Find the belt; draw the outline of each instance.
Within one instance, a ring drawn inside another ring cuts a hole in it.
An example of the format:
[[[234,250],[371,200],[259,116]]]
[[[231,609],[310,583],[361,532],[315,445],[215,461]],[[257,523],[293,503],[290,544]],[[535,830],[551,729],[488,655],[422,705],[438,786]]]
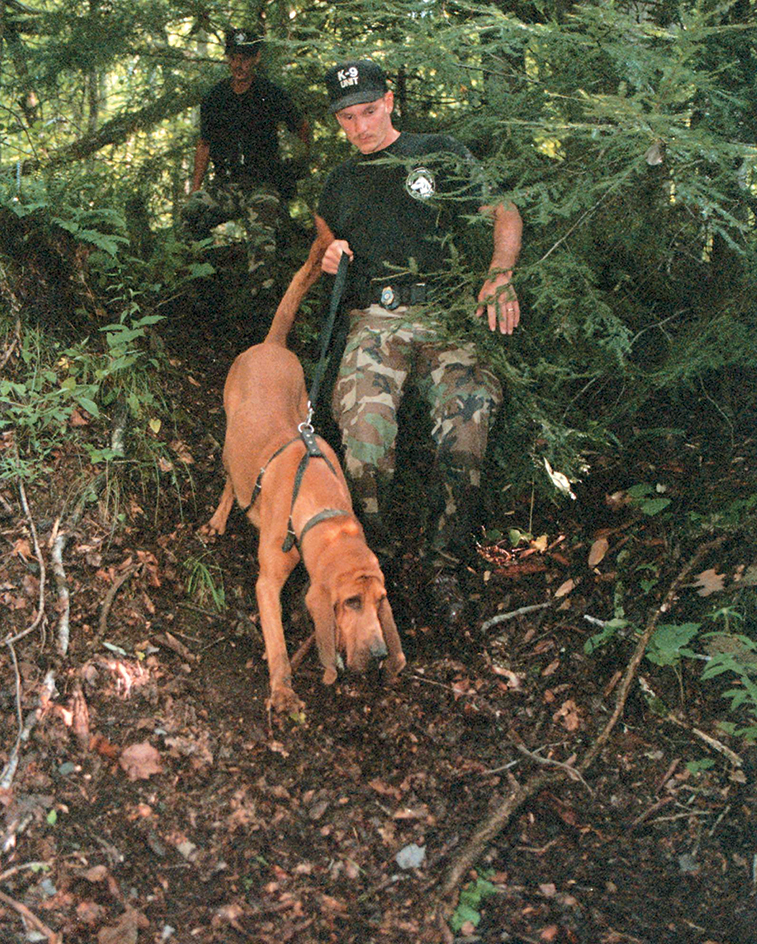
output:
[[[427,300],[427,287],[426,283],[389,282],[384,284],[375,283],[369,288],[368,304],[377,304],[389,310],[393,310],[402,305],[419,305]]]

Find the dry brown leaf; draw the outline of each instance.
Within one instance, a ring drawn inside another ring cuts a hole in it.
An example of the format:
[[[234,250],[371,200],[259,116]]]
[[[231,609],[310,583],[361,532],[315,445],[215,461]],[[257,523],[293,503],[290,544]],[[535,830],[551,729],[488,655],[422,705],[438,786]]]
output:
[[[25,538],[20,538],[13,545],[12,553],[17,554],[24,559],[29,560],[34,556],[29,541]]]
[[[561,584],[555,592],[555,598],[560,598],[569,594],[577,585],[577,581],[572,578],[570,578]]]
[[[125,913],[121,915],[116,924],[109,927],[102,928],[98,933],[98,944],[137,944],[139,929],[149,928],[149,923],[143,915],[134,909],[127,907]]]
[[[73,427],[81,427],[90,425],[89,420],[86,415],[77,408],[75,408],[72,413],[69,419],[69,424]]]
[[[571,699],[565,701],[558,711],[553,716],[553,720],[560,723],[569,731],[574,732],[578,730],[580,726],[580,719],[577,704]]]
[[[147,779],[154,774],[162,773],[162,766],[159,752],[148,742],[142,742],[130,746],[123,751],[119,760],[119,764],[125,771],[130,780]]]
[[[588,565],[591,569],[595,567],[604,559],[609,547],[609,542],[607,538],[603,536],[596,539],[592,544],[588,558]]]
[[[534,540],[530,541],[530,547],[535,550],[542,553],[547,550],[548,544],[548,537],[545,533]]]
[[[725,576],[716,572],[715,569],[710,568],[695,576],[694,586],[698,587],[697,592],[700,596],[708,596],[716,592],[723,590],[725,581]]]

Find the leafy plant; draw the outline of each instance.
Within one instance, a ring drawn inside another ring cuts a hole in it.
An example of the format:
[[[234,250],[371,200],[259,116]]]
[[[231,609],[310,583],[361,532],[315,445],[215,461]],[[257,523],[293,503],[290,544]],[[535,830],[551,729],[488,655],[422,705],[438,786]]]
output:
[[[627,489],[627,494],[632,504],[648,516],[655,516],[667,508],[671,503],[671,499],[662,496],[665,490],[665,486],[660,484],[653,486],[647,483],[641,483]]]
[[[465,923],[469,923],[476,927],[480,922],[481,918],[480,909],[481,905],[487,898],[497,894],[497,889],[487,876],[491,876],[492,872],[486,872],[478,875],[476,879],[464,886],[460,894],[458,904],[450,920],[450,927],[455,932],[459,932]]]
[[[186,584],[187,595],[203,607],[211,602],[217,612],[224,612],[226,608],[226,599],[223,584],[223,571],[218,565],[208,561],[211,552],[205,552],[199,557],[190,557],[183,565],[188,572]]]

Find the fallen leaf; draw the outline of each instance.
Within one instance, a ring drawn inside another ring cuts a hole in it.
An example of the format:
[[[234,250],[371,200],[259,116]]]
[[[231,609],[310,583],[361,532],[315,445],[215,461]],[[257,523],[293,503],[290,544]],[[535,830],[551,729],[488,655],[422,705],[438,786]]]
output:
[[[25,538],[21,538],[16,541],[13,546],[12,553],[17,554],[25,560],[28,560],[32,558],[33,554],[29,541]]]
[[[555,598],[560,598],[570,593],[577,585],[577,581],[572,578],[568,578],[555,592]]]
[[[541,673],[542,677],[548,677],[552,675],[559,668],[561,663],[559,659],[556,659],[547,666]]]
[[[76,919],[83,924],[92,926],[100,923],[105,909],[101,905],[89,900],[84,900],[77,905],[76,912]]]
[[[186,443],[181,440],[175,440],[170,443],[170,447],[181,461],[187,464],[193,464],[194,460]]]
[[[143,915],[134,909],[127,907],[125,913],[120,917],[115,925],[102,928],[98,933],[98,944],[137,944],[139,929],[149,928],[149,923]]]
[[[609,547],[609,543],[606,537],[599,537],[593,542],[588,558],[588,565],[591,569],[595,567],[604,559]]]
[[[90,425],[88,419],[79,409],[75,408],[72,412],[69,418],[69,424],[73,427],[81,427]]]
[[[129,779],[133,781],[140,779],[147,779],[151,776],[162,772],[162,766],[159,753],[148,741],[129,746],[123,751],[119,760],[119,764],[126,772]]]
[[[535,550],[542,553],[547,550],[548,544],[548,537],[545,533],[530,542],[530,547]]]
[[[705,597],[724,589],[725,576],[717,573],[714,569],[710,568],[697,575],[696,575],[693,586],[698,587],[697,591],[698,595]]]
[[[560,723],[569,731],[577,731],[580,726],[580,717],[576,703],[571,698],[564,703],[553,716],[553,720]]]

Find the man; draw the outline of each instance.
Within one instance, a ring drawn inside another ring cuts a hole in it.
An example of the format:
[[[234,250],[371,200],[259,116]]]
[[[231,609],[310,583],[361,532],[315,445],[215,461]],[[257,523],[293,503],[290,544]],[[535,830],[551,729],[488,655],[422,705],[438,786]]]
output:
[[[338,64],[325,77],[332,112],[359,155],[336,168],[327,179],[317,211],[336,238],[327,248],[320,268],[333,275],[344,252],[350,257],[350,329],[331,404],[342,435],[346,468],[368,532],[386,532],[385,497],[394,472],[397,413],[408,381],[414,382],[430,408],[436,462],[443,490],[443,510],[430,541],[430,560],[439,575],[445,564],[453,569],[473,551],[473,523],[489,426],[503,395],[497,378],[481,365],[473,345],[450,342],[433,322],[433,305],[427,304],[425,318],[413,305],[434,300],[426,295],[448,265],[447,238],[462,214],[483,214],[493,221],[494,250],[488,277],[478,295],[477,317],[487,316],[489,330],[509,336],[519,323],[519,304],[510,279],[520,249],[522,221],[513,204],[487,205],[481,185],[475,182],[480,168],[470,153],[451,136],[402,133],[392,124],[393,98],[382,69],[373,61],[360,60]]]
[[[249,29],[230,29],[226,35],[225,51],[231,76],[213,87],[201,104],[200,134],[195,153],[191,194],[183,210],[183,218],[193,238],[206,238],[215,226],[232,219],[241,219],[247,232],[250,272],[271,261],[276,248],[276,229],[280,217],[280,195],[290,196],[278,146],[278,128],[282,123],[308,147],[310,142],[309,124],[299,113],[287,92],[257,73],[262,51],[262,41]],[[206,191],[201,189],[211,160],[215,172]]]

